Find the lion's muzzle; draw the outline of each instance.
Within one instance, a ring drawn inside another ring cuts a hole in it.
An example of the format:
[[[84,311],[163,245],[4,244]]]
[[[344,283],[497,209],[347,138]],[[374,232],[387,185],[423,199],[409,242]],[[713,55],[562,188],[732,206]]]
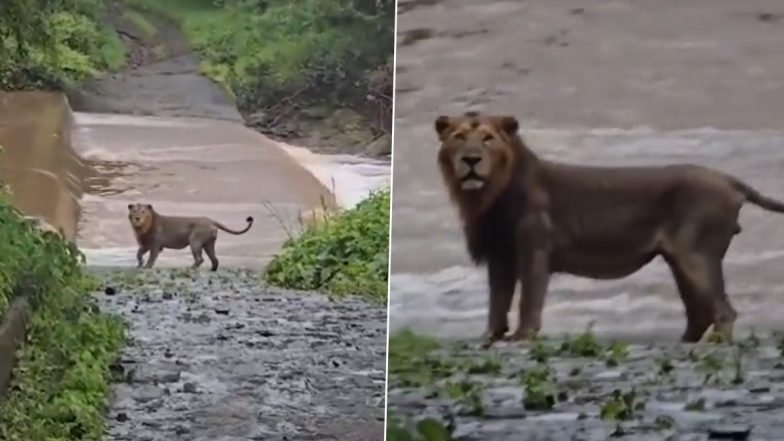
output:
[[[478,190],[484,187],[485,183],[485,178],[489,171],[486,166],[487,163],[481,155],[471,154],[458,155],[454,158],[453,165],[456,174],[460,180],[461,189],[467,191]]]

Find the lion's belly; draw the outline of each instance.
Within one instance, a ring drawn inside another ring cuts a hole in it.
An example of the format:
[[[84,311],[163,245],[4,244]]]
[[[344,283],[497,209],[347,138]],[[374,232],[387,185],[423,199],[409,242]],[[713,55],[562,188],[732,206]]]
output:
[[[561,254],[553,254],[551,261],[551,267],[554,272],[568,273],[573,275],[597,279],[614,279],[626,277],[634,273],[653,260],[659,254],[655,252],[648,252],[647,254],[617,255],[579,253]]]
[[[177,234],[168,237],[162,241],[162,247],[170,249],[183,249],[189,245],[189,234]]]
[[[580,276],[601,279],[615,279],[625,277],[637,271],[650,262],[659,254],[659,245],[656,233],[652,230],[638,231],[637,234],[620,238],[616,236],[588,242],[574,242],[555,247],[551,255],[551,269],[555,272],[562,272]]]

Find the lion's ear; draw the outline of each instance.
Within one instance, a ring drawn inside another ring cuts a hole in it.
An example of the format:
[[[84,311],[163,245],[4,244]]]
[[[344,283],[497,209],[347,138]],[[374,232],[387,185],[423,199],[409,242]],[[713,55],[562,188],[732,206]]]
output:
[[[451,123],[450,121],[450,117],[441,115],[435,121],[435,130],[439,136],[443,136],[446,130],[450,127]]]
[[[147,204],[146,207],[147,209],[151,211],[153,210],[153,206],[151,204]]]
[[[519,124],[516,118],[512,116],[504,116],[500,118],[500,128],[510,136],[516,136],[519,128]]]
[[[128,204],[127,208],[128,208],[129,211],[133,209],[133,204]]]

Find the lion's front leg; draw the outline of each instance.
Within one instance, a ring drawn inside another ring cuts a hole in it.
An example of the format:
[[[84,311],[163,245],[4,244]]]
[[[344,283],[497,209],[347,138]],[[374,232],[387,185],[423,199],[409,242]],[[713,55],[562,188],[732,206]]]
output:
[[[148,250],[146,247],[142,247],[140,246],[137,252],[137,268],[141,268],[144,264],[144,256]]]
[[[156,245],[150,248],[150,254],[147,261],[146,265],[143,267],[146,269],[152,269],[159,255],[162,250],[162,247]]]
[[[488,263],[489,301],[488,324],[487,331],[483,338],[482,346],[485,348],[492,346],[495,342],[502,339],[508,330],[508,314],[514,294],[517,279],[514,259],[511,255],[507,257],[498,257],[491,259]]]
[[[519,266],[522,288],[521,299],[519,305],[519,320],[517,329],[508,339],[515,341],[527,339],[532,337],[540,330],[542,323],[542,315],[550,278],[550,263],[549,220],[546,214],[541,214],[535,217],[527,219],[520,227],[518,231],[518,254],[520,258]]]

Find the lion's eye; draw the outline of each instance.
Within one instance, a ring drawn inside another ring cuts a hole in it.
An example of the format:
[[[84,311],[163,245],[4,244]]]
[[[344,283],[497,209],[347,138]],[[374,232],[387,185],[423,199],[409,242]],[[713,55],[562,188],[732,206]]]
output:
[[[458,133],[454,135],[455,139],[461,140],[462,141],[466,140],[466,135],[463,133]]]
[[[483,137],[483,142],[486,143],[487,143],[493,140],[495,138],[490,134],[485,134],[484,139]]]

